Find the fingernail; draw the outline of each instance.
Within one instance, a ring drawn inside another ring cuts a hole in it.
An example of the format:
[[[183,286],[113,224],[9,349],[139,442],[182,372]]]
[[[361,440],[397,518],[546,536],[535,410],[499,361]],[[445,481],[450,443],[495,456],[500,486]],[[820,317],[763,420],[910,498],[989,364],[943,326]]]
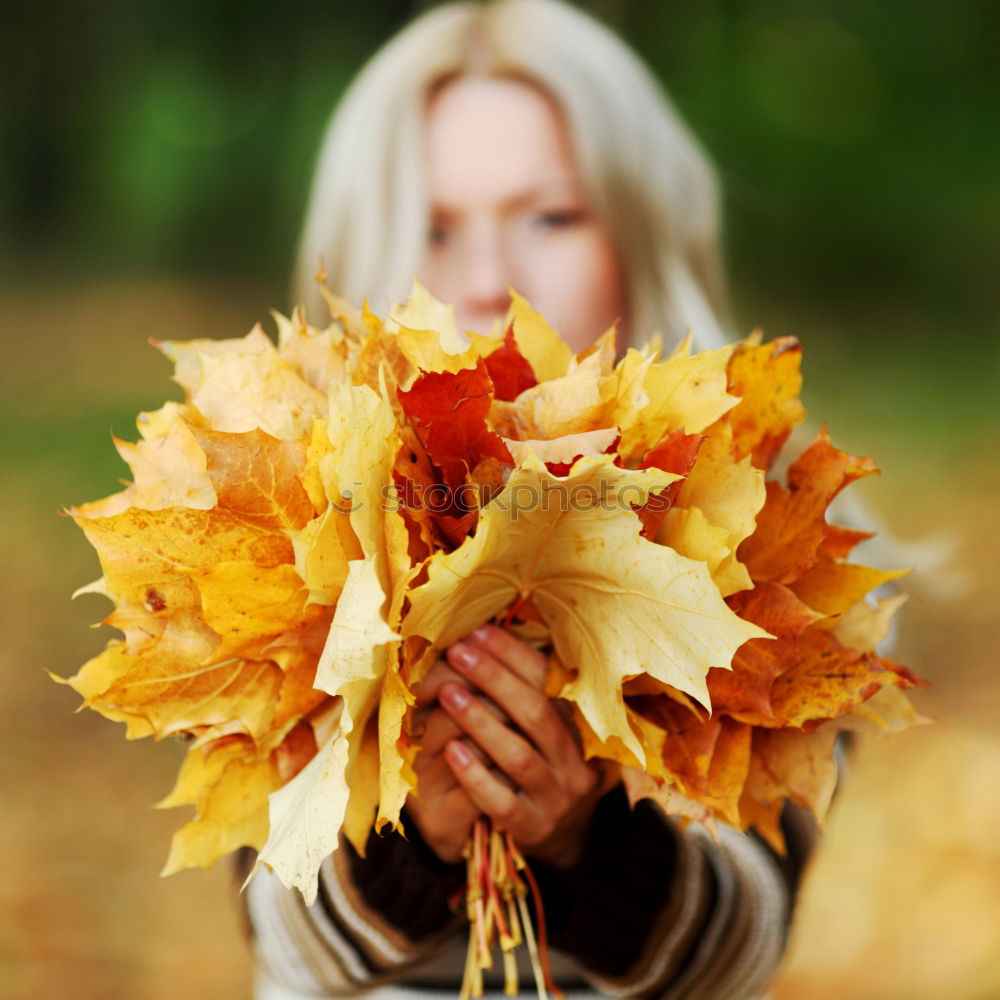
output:
[[[462,642],[456,642],[451,645],[448,650],[449,659],[457,666],[461,668],[472,668],[479,662],[480,654],[476,650]]]
[[[452,684],[446,686],[441,689],[440,696],[446,704],[454,708],[462,710],[468,707],[471,702],[471,696],[467,689],[457,684]]]
[[[468,766],[472,760],[472,756],[468,749],[460,742],[454,741],[448,744],[448,752],[450,757],[454,762],[463,767]]]
[[[469,633],[469,638],[473,639],[474,641],[483,642],[488,640],[490,636],[490,630],[488,626],[481,626]]]

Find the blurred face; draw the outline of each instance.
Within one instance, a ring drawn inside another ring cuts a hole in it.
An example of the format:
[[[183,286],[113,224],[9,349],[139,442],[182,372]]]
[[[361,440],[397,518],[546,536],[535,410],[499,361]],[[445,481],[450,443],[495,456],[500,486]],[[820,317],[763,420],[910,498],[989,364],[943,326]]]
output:
[[[447,84],[429,102],[426,121],[426,147],[431,223],[420,279],[437,298],[454,304],[460,328],[486,333],[508,309],[508,285],[528,299],[575,350],[586,348],[623,313],[624,303],[619,266],[610,239],[591,212],[580,181],[565,123],[553,102],[533,86],[512,80],[469,76]]]

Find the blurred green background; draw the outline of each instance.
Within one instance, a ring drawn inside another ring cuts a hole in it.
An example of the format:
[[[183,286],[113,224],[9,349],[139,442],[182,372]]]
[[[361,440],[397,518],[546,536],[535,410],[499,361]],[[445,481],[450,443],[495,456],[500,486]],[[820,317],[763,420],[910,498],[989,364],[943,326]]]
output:
[[[133,416],[175,394],[166,364],[146,339],[240,335],[272,308],[289,309],[288,276],[319,137],[337,97],[367,56],[424,5],[397,0],[334,2],[55,0],[40,6],[23,0],[5,6],[0,41],[0,330],[5,351],[0,409],[4,545],[0,662],[9,689],[0,711],[9,745],[0,765],[7,791],[0,846],[8,874],[1,887],[0,994],[6,997],[220,997],[249,996],[249,978],[230,885],[223,869],[155,879],[179,816],[147,810],[169,787],[181,753],[176,746],[125,746],[118,726],[72,711],[78,700],[43,673],[71,674],[106,638],[84,627],[106,612],[95,596],[69,603],[70,592],[98,575],[96,560],[60,507],[113,492],[124,472],[109,436],[134,437]],[[1000,822],[1000,672],[996,664],[1000,411],[1000,5],[989,0],[678,2],[674,0],[595,0],[581,4],[623,34],[651,65],[718,164],[726,199],[727,257],[739,326],[799,336],[806,346],[806,406],[842,447],[876,455],[885,477],[856,488],[899,534],[914,541],[946,533],[953,555],[944,569],[922,548],[901,655],[936,685],[917,700],[939,723],[884,743],[865,744],[831,820],[828,844],[809,878],[778,992],[779,997],[978,998],[1000,995],[1000,858],[993,835]]]

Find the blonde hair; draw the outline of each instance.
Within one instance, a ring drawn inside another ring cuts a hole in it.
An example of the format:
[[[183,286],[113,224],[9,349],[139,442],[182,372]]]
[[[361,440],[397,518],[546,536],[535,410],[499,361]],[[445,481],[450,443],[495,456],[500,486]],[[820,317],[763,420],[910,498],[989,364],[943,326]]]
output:
[[[424,253],[429,222],[423,171],[423,118],[430,93],[447,80],[468,73],[512,77],[533,84],[553,98],[564,114],[591,206],[613,239],[624,278],[630,336],[643,339],[657,329],[669,340],[693,330],[697,349],[719,346],[729,339],[722,325],[727,313],[718,241],[719,199],[713,168],[699,144],[649,72],[617,36],[589,16],[557,0],[498,0],[489,3],[459,2],[436,7],[414,21],[373,56],[344,95],[330,122],[319,158],[298,257],[295,294],[314,320],[324,315],[315,276],[322,257],[331,289],[357,302],[366,297],[378,311],[405,298]]]

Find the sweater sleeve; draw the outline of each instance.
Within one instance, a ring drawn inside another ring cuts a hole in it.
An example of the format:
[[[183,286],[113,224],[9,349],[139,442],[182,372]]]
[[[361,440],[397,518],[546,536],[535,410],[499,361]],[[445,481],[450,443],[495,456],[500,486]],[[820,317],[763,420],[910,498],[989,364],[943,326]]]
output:
[[[652,802],[640,802],[633,811],[621,786],[606,795],[598,805],[581,862],[568,873],[536,862],[530,863],[540,887],[552,947],[570,958],[600,994],[617,997],[660,997],[664,1000],[737,1000],[757,994],[771,978],[781,955],[795,888],[816,832],[806,813],[790,806],[782,820],[789,853],[780,859],[758,838],[721,826],[717,840],[699,825],[682,831]],[[443,865],[411,829],[409,840],[394,834],[371,837],[363,860],[346,843],[322,864],[317,901],[307,908],[298,891],[289,891],[268,871],[259,872],[243,896],[256,959],[268,977],[307,996],[343,996],[391,981],[405,981],[412,972],[467,933],[463,909],[456,915],[451,902],[465,885],[464,865]],[[463,970],[453,969],[456,990]]]
[[[641,802],[631,811],[622,788],[609,793],[599,804],[581,863],[569,873],[533,863],[542,893],[553,946],[575,958],[596,990],[611,996],[725,1000],[749,997],[760,991],[772,977],[783,949],[794,889],[816,833],[802,810],[787,814],[783,823],[789,850],[780,860],[759,838],[722,826],[716,839],[700,826],[681,831],[652,802]]]
[[[272,980],[302,994],[319,997],[353,995],[372,986],[399,980],[413,967],[426,960],[463,927],[463,919],[452,909],[451,900],[465,884],[465,866],[442,864],[416,836],[408,840],[393,832],[382,837],[372,833],[362,859],[346,841],[321,864],[316,902],[307,907],[299,891],[286,889],[274,874],[264,869],[253,878],[243,897],[244,913],[257,966]],[[252,859],[245,857],[240,867],[247,872]]]

